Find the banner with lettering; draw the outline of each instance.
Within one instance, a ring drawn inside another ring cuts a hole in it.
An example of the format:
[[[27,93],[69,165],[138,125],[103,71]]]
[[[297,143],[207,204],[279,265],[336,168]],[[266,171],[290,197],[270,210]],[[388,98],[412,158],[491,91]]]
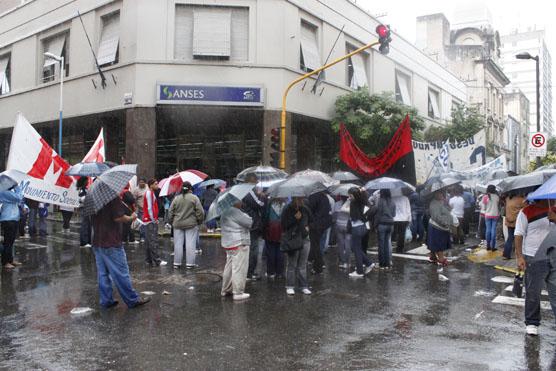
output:
[[[507,163],[506,158],[503,154],[497,158],[489,162],[484,165],[470,170],[462,171],[452,170],[449,175],[462,180],[466,185],[474,186],[479,183],[487,183],[489,179],[489,175],[496,170],[507,170]]]
[[[435,167],[435,160],[437,163],[440,156],[444,160],[443,154],[446,150],[446,145],[448,145],[448,171],[452,169],[457,170],[469,170],[486,164],[486,138],[485,131],[481,130],[473,136],[465,140],[457,142],[451,141],[426,142],[412,141],[415,163],[416,178],[417,183],[421,184],[425,182],[429,176],[434,175]]]
[[[7,169],[17,170],[28,175],[27,179],[19,183],[25,197],[36,201],[68,207],[79,207],[78,193],[75,184],[75,179],[65,175],[65,171],[71,166],[53,150],[20,112],[13,130],[7,165]]]

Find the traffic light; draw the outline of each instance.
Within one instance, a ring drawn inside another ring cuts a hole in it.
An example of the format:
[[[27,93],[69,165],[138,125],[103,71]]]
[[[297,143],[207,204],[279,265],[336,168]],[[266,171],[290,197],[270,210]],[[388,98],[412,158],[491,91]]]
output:
[[[271,166],[278,168],[279,167],[280,153],[280,137],[281,129],[278,127],[271,129],[271,150],[270,154],[271,160]]]
[[[380,45],[379,50],[381,54],[385,55],[389,53],[389,44],[391,41],[391,32],[388,26],[381,24],[376,27],[376,33],[378,34]]]

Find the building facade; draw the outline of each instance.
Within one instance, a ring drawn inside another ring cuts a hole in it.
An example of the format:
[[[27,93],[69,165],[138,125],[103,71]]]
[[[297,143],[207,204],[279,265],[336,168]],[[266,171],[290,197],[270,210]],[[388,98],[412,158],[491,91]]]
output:
[[[504,110],[507,116],[506,127],[507,141],[510,145],[511,152],[509,169],[518,173],[527,173],[530,160],[528,153],[528,146],[530,130],[530,113],[531,105],[526,95],[519,89],[508,89],[504,96]]]
[[[5,163],[11,131],[17,112],[22,112],[50,144],[56,143],[60,65],[44,56],[45,52],[65,56],[63,156],[72,163],[79,162],[90,146],[102,126],[105,130],[108,160],[139,163],[139,174],[146,176],[163,176],[178,169],[198,168],[218,178],[231,179],[246,166],[269,162],[271,128],[279,126],[283,91],[289,82],[324,63],[330,53],[330,61],[376,39],[374,31],[378,21],[349,0],[111,0],[32,0],[0,15],[0,60],[7,61],[4,69],[9,89],[0,96],[0,167]],[[308,167],[331,170],[337,151],[337,135],[329,128],[336,98],[358,87],[366,87],[371,93],[392,92],[399,101],[416,107],[428,123],[443,124],[450,118],[452,103],[467,102],[466,84],[395,33],[388,56],[372,50],[326,71],[324,80],[314,90],[315,78],[295,87],[288,96],[287,167],[291,171]],[[84,30],[85,28],[106,80],[103,85]]]
[[[531,104],[530,115],[530,120],[531,130],[537,131],[536,90],[536,63],[532,60],[519,60],[515,57],[517,54],[527,52],[534,57],[539,55],[540,73],[540,105],[541,119],[540,121],[541,131],[547,132],[551,136],[555,135],[552,113],[552,65],[551,56],[545,41],[545,30],[530,29],[522,32],[515,30],[509,34],[501,37],[502,46],[501,51],[501,63],[505,73],[511,78],[511,88],[518,88],[526,95]]]
[[[468,90],[468,101],[471,106],[475,106],[484,117],[487,130],[487,142],[490,146],[490,152],[492,156],[498,156],[502,154],[509,154],[509,143],[504,142],[505,117],[503,100],[504,88],[510,81],[499,66],[500,48],[500,41],[499,34],[489,26],[470,26],[457,29],[451,27],[449,21],[442,13],[423,16],[417,18],[417,46],[443,66],[448,69],[465,82]]]

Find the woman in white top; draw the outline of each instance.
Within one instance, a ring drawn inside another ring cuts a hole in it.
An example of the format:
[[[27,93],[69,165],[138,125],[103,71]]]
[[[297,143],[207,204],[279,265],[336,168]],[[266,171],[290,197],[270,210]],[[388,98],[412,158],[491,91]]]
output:
[[[487,250],[496,251],[496,232],[497,222],[500,216],[499,203],[500,199],[496,192],[496,187],[493,185],[489,185],[487,189],[487,194],[483,198],[482,202],[485,207],[486,238],[487,244]]]
[[[464,199],[462,195],[462,188],[456,187],[453,192],[453,196],[449,199],[449,205],[451,208],[451,212],[452,216],[458,220],[458,226],[453,228],[453,240],[454,244],[463,244],[464,242],[463,224],[464,218],[464,207],[465,203]]]

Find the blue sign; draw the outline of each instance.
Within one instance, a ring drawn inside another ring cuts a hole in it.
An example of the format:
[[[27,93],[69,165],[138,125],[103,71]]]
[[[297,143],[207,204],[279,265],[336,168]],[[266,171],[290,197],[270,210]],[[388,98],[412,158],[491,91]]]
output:
[[[220,105],[243,106],[264,106],[264,89],[260,86],[223,86],[201,85],[181,85],[157,84],[157,102],[163,104],[183,104],[206,105]]]

